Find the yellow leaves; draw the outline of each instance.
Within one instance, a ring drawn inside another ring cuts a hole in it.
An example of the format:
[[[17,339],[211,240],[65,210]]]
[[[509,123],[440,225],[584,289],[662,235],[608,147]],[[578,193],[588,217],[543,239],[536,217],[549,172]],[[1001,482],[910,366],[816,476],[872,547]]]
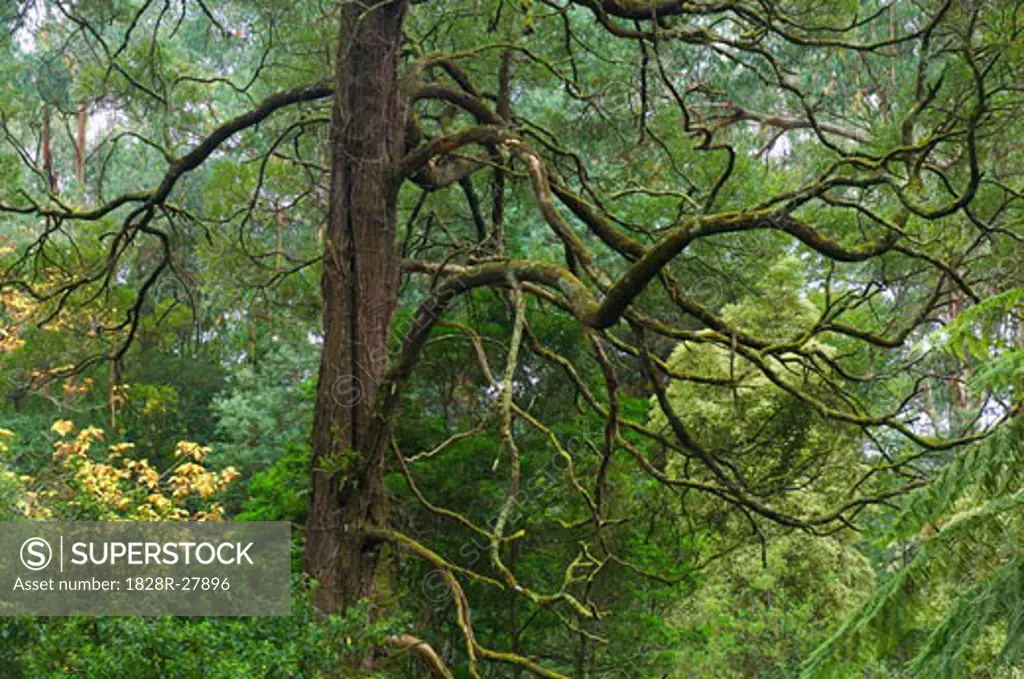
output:
[[[76,457],[83,457],[89,450],[93,441],[103,439],[104,431],[91,426],[81,430],[73,441],[62,441],[55,443],[54,459],[66,459]],[[73,422],[66,420],[60,420],[52,425],[51,430],[64,438],[74,430]]]
[[[8,352],[16,350],[25,344],[24,340],[20,339],[19,335],[36,308],[36,303],[27,295],[15,290],[9,289],[0,292],[0,316],[9,321],[10,325],[0,328],[0,352]]]
[[[208,511],[198,512],[195,517],[195,521],[220,521],[224,519],[224,508],[218,503],[213,503]]]
[[[169,482],[173,490],[173,496],[177,498],[184,498],[194,493],[205,499],[211,497],[217,490],[217,474],[208,471],[200,465],[192,462],[186,462],[175,469],[175,473],[170,477]]]
[[[205,473],[205,468],[195,463],[188,462],[179,466],[175,472],[183,478],[194,478]]]
[[[213,450],[194,442],[182,441],[175,446],[174,455],[181,462],[164,475],[146,459],[127,458],[136,447],[131,443],[110,444],[103,462],[89,454],[91,446],[104,440],[104,431],[90,425],[71,437],[76,428],[71,420],[57,420],[50,429],[62,438],[54,443],[54,459],[65,472],[42,477],[51,480],[41,493],[23,493],[17,508],[26,516],[39,519],[45,514],[52,516],[52,509],[42,501],[60,497],[80,515],[81,511],[94,512],[100,519],[161,521],[168,520],[216,521],[225,519],[225,510],[221,504],[210,501],[219,493],[223,493],[240,474],[233,466],[218,472],[209,470],[201,463]],[[15,435],[0,429],[0,444]],[[12,481],[16,478],[5,473],[3,478]],[[22,477],[22,484],[33,480],[28,477]]]
[[[146,499],[145,503],[139,505],[133,509],[129,517],[136,520],[157,521],[168,521],[195,520],[187,509],[175,505],[173,501],[161,493],[151,493]]]
[[[151,490],[159,486],[160,477],[158,472],[148,464],[148,460],[142,459],[135,468],[137,482],[144,485]]]
[[[12,352],[24,346],[25,342],[16,335],[5,329],[0,329],[0,352]]]
[[[120,443],[109,446],[109,450],[108,461],[111,461],[116,458],[122,456],[127,451],[134,449],[135,445],[134,443]]]
[[[130,476],[130,470],[121,469],[102,463],[94,463],[86,458],[79,467],[74,477],[81,484],[82,488],[101,504],[118,509],[123,509],[128,506],[129,500],[125,495],[121,486],[120,481]]]
[[[200,464],[193,462],[185,462],[177,467],[168,481],[174,498],[182,499],[190,496],[197,495],[203,499],[209,499],[217,493],[226,492],[230,484],[241,475],[232,465],[226,468],[219,473],[209,471]],[[209,448],[201,448],[199,460],[209,453]],[[178,447],[193,445],[183,441]],[[183,455],[195,453],[196,451],[182,453]]]
[[[66,436],[75,429],[75,425],[69,420],[59,420],[51,426],[51,431],[62,437]]]
[[[75,458],[84,456],[85,450],[75,442],[61,441],[55,444],[54,458],[55,460]]]
[[[25,345],[25,341],[0,328],[0,352],[11,352],[21,348],[21,347]]]
[[[173,505],[172,501],[163,495],[162,494],[154,493],[147,496],[147,501],[157,509],[162,511],[170,509]]]
[[[53,514],[50,508],[40,504],[40,494],[35,492],[25,492],[20,500],[16,501],[16,507],[20,513],[29,518],[37,520],[44,520],[52,518]]]
[[[84,378],[81,384],[77,384],[74,379],[68,379],[63,386],[63,393],[65,401],[84,395],[88,393],[93,383],[92,378]]]
[[[104,431],[94,426],[90,426],[80,432],[77,437],[76,442],[80,445],[88,446],[93,440],[103,440]]]
[[[194,485],[195,490],[199,493],[202,498],[207,499],[213,495],[217,490],[217,488],[215,480],[216,478],[214,474],[203,474]]]
[[[12,439],[16,436],[14,432],[10,430],[4,428],[0,428],[0,439],[4,439],[8,440]]]
[[[180,441],[177,445],[174,453],[175,457],[190,457],[197,462],[201,462],[211,451],[211,448],[201,446],[197,443],[186,441]]]
[[[229,466],[223,470],[220,475],[220,483],[222,492],[226,490],[228,485],[240,476],[240,474],[234,466]]]

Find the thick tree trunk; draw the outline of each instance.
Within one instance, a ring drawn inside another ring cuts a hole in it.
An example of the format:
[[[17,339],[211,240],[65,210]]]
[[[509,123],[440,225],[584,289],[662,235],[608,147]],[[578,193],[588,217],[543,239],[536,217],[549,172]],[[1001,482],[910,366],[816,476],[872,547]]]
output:
[[[329,218],[325,235],[322,285],[324,337],[315,410],[312,465],[313,497],[307,528],[305,561],[307,572],[321,583],[316,602],[322,610],[338,610],[373,595],[379,548],[362,538],[362,527],[383,524],[386,510],[383,483],[384,454],[388,431],[374,416],[373,405],[377,386],[386,369],[388,330],[397,299],[397,254],[394,246],[398,182],[390,174],[402,152],[406,116],[399,88],[397,66],[406,0],[368,7],[358,3],[343,3],[331,137],[332,175]]]

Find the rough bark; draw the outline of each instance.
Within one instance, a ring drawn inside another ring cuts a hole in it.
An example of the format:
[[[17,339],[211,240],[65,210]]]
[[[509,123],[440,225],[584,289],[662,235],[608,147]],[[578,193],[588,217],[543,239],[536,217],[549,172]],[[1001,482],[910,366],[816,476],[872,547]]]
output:
[[[320,582],[316,603],[323,610],[339,610],[363,598],[373,598],[380,544],[365,541],[363,528],[384,524],[386,509],[382,478],[387,428],[374,417],[375,392],[386,368],[389,324],[396,304],[398,264],[395,242],[397,183],[392,172],[403,150],[405,112],[399,89],[397,66],[406,0],[398,0],[368,9],[359,3],[345,3],[342,12],[331,135],[332,171],[329,217],[325,233],[322,286],[324,338],[314,419],[312,469],[313,495],[307,530],[305,559],[307,572]]]

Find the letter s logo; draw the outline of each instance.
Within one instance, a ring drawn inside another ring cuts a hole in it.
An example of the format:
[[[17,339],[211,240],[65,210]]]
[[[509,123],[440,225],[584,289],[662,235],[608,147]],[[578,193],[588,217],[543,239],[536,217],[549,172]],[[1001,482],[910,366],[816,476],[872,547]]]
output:
[[[33,537],[25,541],[22,546],[20,552],[21,561],[25,567],[33,571],[38,571],[47,567],[52,559],[52,549],[47,541],[38,537]]]

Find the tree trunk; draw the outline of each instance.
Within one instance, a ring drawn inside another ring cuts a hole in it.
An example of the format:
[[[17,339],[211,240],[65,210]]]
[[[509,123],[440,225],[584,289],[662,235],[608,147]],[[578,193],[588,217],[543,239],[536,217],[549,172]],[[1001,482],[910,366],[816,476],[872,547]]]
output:
[[[46,178],[47,188],[50,193],[56,193],[57,185],[56,173],[54,167],[52,155],[51,140],[51,114],[49,104],[44,103],[42,113],[42,131],[41,138],[43,172]]]
[[[118,380],[119,381],[116,358],[112,355],[108,360],[109,364],[109,375],[108,400],[110,419],[110,424],[109,437],[114,438],[117,432],[116,425],[117,386]]]
[[[85,162],[86,140],[87,118],[87,105],[83,103],[79,105],[77,114],[75,158],[75,166],[76,180],[80,185],[84,185],[85,177]]]
[[[363,598],[373,598],[379,548],[362,537],[362,527],[383,524],[386,514],[383,475],[387,428],[373,416],[374,393],[386,369],[389,325],[397,300],[397,254],[394,246],[398,182],[391,173],[403,150],[406,111],[399,91],[397,68],[406,0],[398,0],[369,9],[358,3],[343,3],[330,141],[332,162],[329,216],[325,236],[322,285],[324,334],[312,438],[312,503],[307,527],[305,561],[306,571],[320,582],[316,603],[323,611],[339,610]]]

